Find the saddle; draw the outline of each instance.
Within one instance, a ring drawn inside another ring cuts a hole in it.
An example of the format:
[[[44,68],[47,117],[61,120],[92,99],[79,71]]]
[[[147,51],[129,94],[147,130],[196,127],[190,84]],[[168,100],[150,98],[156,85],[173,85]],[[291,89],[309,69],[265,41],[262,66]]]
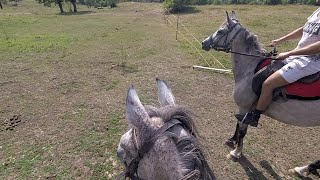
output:
[[[315,100],[320,99],[320,72],[303,78],[299,80],[286,86],[275,89],[273,93],[273,99],[277,99],[278,97],[282,97],[290,99],[309,100]],[[272,74],[283,67],[286,64],[282,61],[274,60],[273,61],[271,57],[267,58],[262,58],[255,69],[255,74],[252,81],[252,88],[255,93],[259,98],[263,82]]]

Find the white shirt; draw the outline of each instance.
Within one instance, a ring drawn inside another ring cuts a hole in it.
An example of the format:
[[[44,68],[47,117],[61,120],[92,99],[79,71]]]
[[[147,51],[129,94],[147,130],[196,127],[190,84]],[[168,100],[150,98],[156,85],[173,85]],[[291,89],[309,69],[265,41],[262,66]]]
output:
[[[318,17],[319,12],[320,14],[320,8],[319,8],[315,11],[314,11],[312,15],[308,17],[307,21],[304,26],[303,29],[303,33],[301,38],[296,48],[298,49],[301,48],[305,47],[316,42],[320,41],[320,16]],[[292,56],[288,57],[285,61],[290,62],[294,61],[298,66],[303,67],[307,65],[310,61],[313,61],[320,60],[320,54],[316,54],[318,55],[298,56]],[[320,62],[319,65],[320,67]]]

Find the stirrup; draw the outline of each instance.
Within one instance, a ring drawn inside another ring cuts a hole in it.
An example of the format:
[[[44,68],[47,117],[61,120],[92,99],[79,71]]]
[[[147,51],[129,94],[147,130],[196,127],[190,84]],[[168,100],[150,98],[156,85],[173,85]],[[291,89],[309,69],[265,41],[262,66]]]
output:
[[[254,120],[249,122],[250,123],[244,123],[244,121],[246,118],[248,114],[248,113],[244,114],[235,114],[235,116],[238,120],[238,121],[242,123],[252,125],[250,126],[257,127],[258,125],[258,120]]]

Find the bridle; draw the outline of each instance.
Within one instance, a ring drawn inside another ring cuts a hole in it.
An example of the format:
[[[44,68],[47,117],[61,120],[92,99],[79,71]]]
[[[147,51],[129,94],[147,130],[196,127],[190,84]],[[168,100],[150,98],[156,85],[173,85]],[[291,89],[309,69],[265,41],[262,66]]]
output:
[[[235,23],[234,25],[229,28],[228,27],[228,31],[220,37],[217,41],[213,42],[213,34],[211,34],[210,39],[212,46],[211,44],[211,48],[215,49],[217,51],[230,52],[231,50],[231,44],[233,41],[242,30],[244,30],[240,23]],[[227,42],[229,34],[230,34],[237,25],[241,26],[240,27],[237,31],[229,41],[230,42]],[[221,39],[225,37],[224,43],[221,45],[217,44],[221,41]]]
[[[275,60],[277,59],[272,57],[272,56],[276,56],[277,54],[276,48],[274,46],[274,50],[269,53],[267,52],[261,52],[260,51],[261,55],[251,54],[238,52],[232,51],[231,46],[231,45],[233,41],[238,35],[242,30],[245,30],[239,22],[236,22],[234,25],[229,28],[227,32],[220,37],[219,38],[217,41],[213,42],[213,34],[210,35],[210,47],[217,51],[222,51],[228,53],[236,54],[241,55],[254,57],[261,58],[272,58],[270,59]],[[227,42],[229,34],[230,34],[237,25],[241,26],[240,27],[230,40]],[[217,44],[221,41],[221,39],[225,37],[224,43],[221,45]],[[237,21],[236,19],[235,21]]]
[[[159,136],[170,129],[171,128],[176,125],[181,124],[181,122],[177,119],[171,119],[170,121],[166,122],[163,126],[158,129],[150,136],[149,140],[144,142],[141,146],[142,147],[138,148],[138,144],[136,138],[136,132],[135,128],[133,128],[132,133],[132,140],[134,144],[134,146],[138,149],[138,153],[137,154],[129,164],[130,165],[126,165],[126,168],[124,172],[120,174],[120,176],[115,180],[118,180],[122,178],[126,179],[128,178],[134,180],[141,180],[138,176],[138,172],[137,172],[140,160],[144,158],[142,157],[147,153],[148,153]]]

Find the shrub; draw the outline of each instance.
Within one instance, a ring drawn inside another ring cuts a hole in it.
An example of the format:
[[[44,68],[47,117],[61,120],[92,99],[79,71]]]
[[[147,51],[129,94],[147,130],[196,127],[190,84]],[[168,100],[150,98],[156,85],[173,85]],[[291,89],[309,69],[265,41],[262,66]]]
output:
[[[173,12],[177,12],[182,11],[187,3],[186,2],[188,1],[182,0],[164,0],[163,5],[164,3],[164,7],[168,9],[169,11]]]
[[[282,0],[266,0],[265,3],[265,4],[270,5],[277,5],[282,3]]]
[[[222,1],[220,0],[213,0],[213,4],[216,5],[221,5],[222,3]]]
[[[308,0],[307,4],[312,5],[316,5],[316,0]]]

